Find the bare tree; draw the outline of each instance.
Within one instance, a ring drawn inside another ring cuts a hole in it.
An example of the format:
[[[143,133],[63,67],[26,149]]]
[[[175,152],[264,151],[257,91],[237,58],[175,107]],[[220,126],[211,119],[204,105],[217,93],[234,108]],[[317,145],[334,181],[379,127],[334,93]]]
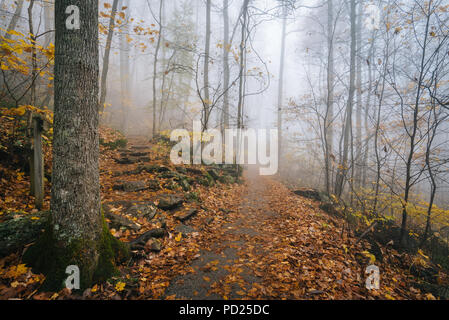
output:
[[[356,0],[350,0],[351,40],[350,63],[350,77],[349,92],[345,118],[346,120],[344,127],[344,131],[343,152],[337,173],[335,187],[335,193],[339,198],[342,194],[345,180],[349,166],[349,151],[352,133],[352,118],[354,98],[355,89],[356,55]]]
[[[107,88],[107,77],[109,69],[109,62],[110,54],[114,32],[115,24],[115,20],[117,12],[118,4],[119,0],[114,0],[113,3],[109,23],[108,32],[103,59],[103,65],[101,77],[101,83],[100,106],[100,112],[104,111],[104,105],[106,100]]]

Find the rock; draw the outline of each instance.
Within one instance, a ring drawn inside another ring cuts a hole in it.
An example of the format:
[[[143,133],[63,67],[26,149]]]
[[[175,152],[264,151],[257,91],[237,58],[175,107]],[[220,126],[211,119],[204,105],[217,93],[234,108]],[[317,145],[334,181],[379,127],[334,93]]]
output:
[[[161,216],[159,219],[160,225],[161,223],[161,228],[165,229],[167,225],[166,226],[166,221],[164,216]]]
[[[125,156],[119,159],[113,159],[119,164],[125,165],[132,164],[133,164],[141,162],[148,162],[151,160],[150,157],[146,156],[133,157],[131,156]]]
[[[115,162],[119,164],[125,165],[132,164],[136,163],[137,161],[136,159],[132,159],[128,157],[123,157],[119,159],[114,159]]]
[[[183,190],[187,192],[188,191],[190,191],[190,184],[188,183],[186,179],[181,179],[183,180],[179,181],[180,186],[184,189]]]
[[[148,183],[149,189],[153,191],[157,191],[161,189],[160,185],[158,180],[150,180]]]
[[[137,146],[132,146],[129,148],[136,150],[141,150],[150,149],[150,147],[149,146],[141,145],[135,145]]]
[[[198,193],[194,192],[190,192],[186,193],[185,199],[190,202],[199,202],[200,200]]]
[[[171,171],[168,167],[164,166],[156,165],[146,165],[142,166],[139,166],[138,169],[142,170],[140,171],[145,171],[149,173],[161,173]]]
[[[198,175],[202,175],[204,172],[200,169],[191,167],[187,167],[186,170],[188,172],[192,174]]]
[[[211,175],[207,173],[206,172],[203,176],[199,177],[198,176],[197,182],[202,185],[207,186],[213,186],[215,182],[215,181]]]
[[[131,152],[127,154],[129,155],[127,156],[136,157],[148,157],[150,153],[151,152]]]
[[[195,229],[182,223],[175,227],[175,231],[179,233],[182,233],[183,235],[187,235],[191,233],[196,232],[196,230]]]
[[[218,180],[220,177],[220,176],[216,170],[214,169],[210,169],[209,171],[208,169],[208,173],[214,180]]]
[[[159,205],[158,203],[158,208],[159,208],[163,210],[171,210],[175,209],[179,207],[183,204],[184,200],[183,196],[171,194],[163,194],[158,197]]]
[[[180,175],[176,172],[171,171],[167,171],[162,173],[159,175],[159,178],[166,179],[178,178],[178,175]]]
[[[177,166],[176,168],[175,166],[176,171],[183,174],[187,174],[187,170],[186,168],[181,166]]]
[[[146,204],[138,204],[134,205],[127,210],[126,211],[127,213],[136,217],[142,216],[149,220],[153,219],[156,215],[157,213],[157,209],[154,205],[153,203],[148,203]]]
[[[17,216],[11,215],[11,219],[0,223],[0,257],[6,256],[21,249],[38,238],[45,227],[47,221],[48,213],[42,212],[30,215],[19,215]]]
[[[310,189],[301,189],[299,190],[293,191],[293,193],[299,196],[310,199],[318,201],[322,201],[321,200],[320,192],[316,190]]]
[[[163,186],[165,189],[172,190],[177,190],[178,188],[178,184],[172,180],[169,181],[163,184]]]
[[[114,228],[120,229],[122,226],[132,230],[137,231],[141,229],[141,225],[137,224],[125,217],[117,214],[115,214],[108,210],[105,210],[104,213],[105,217],[111,222],[108,224]]]
[[[162,249],[162,242],[158,239],[154,238],[150,240],[151,242],[150,246],[149,247],[150,251],[156,252],[160,252]]]
[[[231,184],[235,183],[235,178],[231,176],[227,175],[224,175],[219,177],[218,181],[224,184]]]
[[[181,213],[175,216],[176,219],[182,222],[186,221],[198,213],[198,210],[196,209],[191,209],[186,212]]]
[[[142,172],[139,168],[135,168],[137,169],[126,171],[120,172],[116,172],[112,175],[115,177],[126,175],[136,175],[141,173]]]
[[[322,203],[319,207],[320,209],[329,214],[335,215],[338,216],[339,214],[335,207],[333,203],[329,202],[324,202],[326,203]]]
[[[137,192],[141,191],[146,190],[149,188],[145,182],[143,181],[131,181],[127,182],[121,182],[113,186],[113,190],[119,191],[130,192]]]
[[[137,245],[144,245],[149,239],[154,238],[163,238],[167,234],[165,230],[166,229],[158,228],[156,229],[151,230],[147,232],[146,232],[137,238],[131,241],[130,242],[130,243],[132,246]]]
[[[233,177],[237,177],[237,169],[240,168],[238,172],[239,174],[239,176],[241,176],[243,172],[243,167],[239,165],[225,165],[221,167],[222,172]]]
[[[324,294],[324,291],[320,290],[316,290],[312,289],[314,290],[310,290],[308,293],[312,295],[319,295]]]

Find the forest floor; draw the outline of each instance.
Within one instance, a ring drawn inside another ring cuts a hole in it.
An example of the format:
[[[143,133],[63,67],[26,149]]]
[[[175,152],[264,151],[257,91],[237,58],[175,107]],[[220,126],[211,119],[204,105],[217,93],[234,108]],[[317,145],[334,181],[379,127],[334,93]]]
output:
[[[374,261],[370,244],[366,240],[361,241],[346,231],[344,220],[321,211],[318,202],[297,196],[275,178],[260,177],[254,168],[246,169],[241,183],[212,181],[205,167],[174,167],[168,160],[169,147],[165,144],[153,143],[142,137],[130,138],[126,148],[114,150],[103,146],[101,150],[101,174],[102,202],[113,235],[123,241],[131,241],[156,229],[165,229],[163,237],[145,238],[140,247],[133,247],[133,258],[119,267],[119,274],[105,283],[96,285],[80,294],[72,293],[66,289],[56,293],[40,292],[39,288],[44,279],[21,262],[22,250],[0,259],[0,299],[259,299],[434,299],[434,295],[418,290],[414,284],[420,281],[408,270],[417,258],[388,247],[381,248],[383,261]],[[0,185],[2,196],[0,203],[0,223],[12,214],[17,216],[33,214],[33,198],[26,195],[30,184],[19,169],[1,168]],[[380,267],[380,290],[367,290],[365,284],[367,266],[373,263]],[[111,130],[102,130],[103,141],[114,141],[118,137]],[[49,209],[49,188],[44,208]]]

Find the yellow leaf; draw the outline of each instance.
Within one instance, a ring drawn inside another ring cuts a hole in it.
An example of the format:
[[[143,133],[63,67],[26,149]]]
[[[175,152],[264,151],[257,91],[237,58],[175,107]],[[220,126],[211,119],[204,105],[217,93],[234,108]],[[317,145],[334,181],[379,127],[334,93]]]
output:
[[[367,257],[370,258],[370,263],[373,264],[376,260],[375,256],[369,252],[367,251],[363,251],[362,254]]]
[[[123,291],[126,285],[124,282],[117,282],[115,287],[116,291],[120,292]]]
[[[388,294],[383,295],[386,296],[384,297],[390,300],[395,300],[395,298]]]
[[[436,300],[436,298],[430,293],[429,293],[425,295],[426,299],[429,300]]]

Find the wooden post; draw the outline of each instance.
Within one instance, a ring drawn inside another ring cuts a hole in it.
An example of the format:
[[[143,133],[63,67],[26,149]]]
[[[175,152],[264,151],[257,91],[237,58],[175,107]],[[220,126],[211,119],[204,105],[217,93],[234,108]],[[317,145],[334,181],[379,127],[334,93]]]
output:
[[[33,135],[34,139],[33,158],[33,173],[34,187],[35,205],[38,210],[41,210],[43,206],[44,194],[44,165],[42,147],[42,141],[43,121],[41,117],[35,116],[33,119],[34,134]]]

